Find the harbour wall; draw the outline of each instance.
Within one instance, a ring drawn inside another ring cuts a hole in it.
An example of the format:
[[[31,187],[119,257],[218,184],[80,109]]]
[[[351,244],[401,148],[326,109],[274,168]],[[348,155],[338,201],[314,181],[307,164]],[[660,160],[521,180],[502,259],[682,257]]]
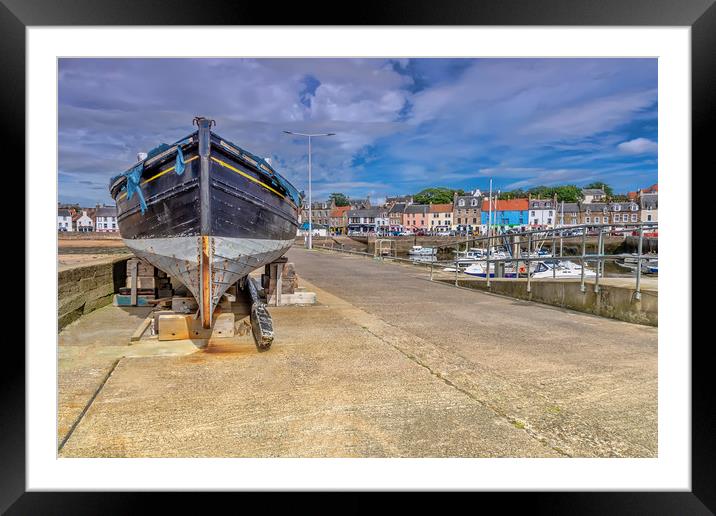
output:
[[[108,260],[102,263],[75,267],[59,271],[58,276],[58,331],[83,315],[111,303],[113,294],[126,283],[126,263],[129,258],[125,257],[112,260]]]
[[[489,288],[485,279],[465,278],[458,278],[458,286],[480,290],[524,300],[537,302],[628,322],[654,326],[658,326],[658,292],[653,290],[642,290],[640,299],[636,299],[636,288],[620,285],[600,284],[598,292],[594,292],[594,285],[589,283],[585,284],[585,293],[580,290],[580,282],[560,280],[553,281],[543,280],[531,282],[531,291],[527,292],[527,280],[501,279],[491,279]],[[454,284],[455,280],[439,279],[438,281]]]

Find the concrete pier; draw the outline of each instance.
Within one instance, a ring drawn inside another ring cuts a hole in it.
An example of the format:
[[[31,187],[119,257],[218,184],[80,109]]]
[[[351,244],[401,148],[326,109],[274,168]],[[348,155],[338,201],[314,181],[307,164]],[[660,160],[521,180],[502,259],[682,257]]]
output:
[[[271,307],[276,337],[271,350],[259,354],[248,334],[227,343],[212,342],[204,349],[168,343],[137,350],[124,344],[145,314],[107,305],[79,318],[60,332],[60,380],[58,446],[61,457],[657,457],[657,329],[428,281],[424,270],[359,257],[293,248],[287,258],[296,264],[300,284],[318,295],[317,306]]]

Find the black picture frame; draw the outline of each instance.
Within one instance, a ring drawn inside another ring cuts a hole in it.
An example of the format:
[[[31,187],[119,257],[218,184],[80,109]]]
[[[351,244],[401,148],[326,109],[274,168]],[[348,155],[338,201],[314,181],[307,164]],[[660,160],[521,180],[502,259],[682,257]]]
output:
[[[467,25],[690,26],[692,43],[692,170],[703,170],[705,174],[716,170],[709,129],[716,117],[716,7],[713,0],[523,0],[378,2],[364,1],[359,5],[322,2],[296,3],[164,0],[137,2],[114,0],[0,0],[0,67],[4,77],[0,91],[5,149],[9,149],[14,170],[24,170],[25,126],[25,29],[30,26],[59,25],[322,25]],[[598,514],[634,513],[649,514],[710,514],[716,511],[716,460],[713,435],[716,431],[716,409],[711,392],[707,339],[692,348],[692,492],[510,493],[481,495],[485,497],[509,497],[509,503],[495,499],[507,509],[543,513]],[[11,514],[97,514],[126,513],[145,507],[149,494],[25,492],[25,349],[5,338],[0,379],[0,512]],[[203,506],[205,496],[173,492],[161,502],[182,507],[181,513]],[[333,508],[345,512],[371,510],[374,501],[353,495]],[[304,506],[316,508],[314,497],[302,496],[290,502],[291,510]],[[424,496],[414,494],[405,498],[403,510],[414,504],[426,509]],[[330,509],[332,497],[322,497],[320,503]],[[282,504],[272,500],[274,510]],[[670,345],[689,345],[686,341]]]

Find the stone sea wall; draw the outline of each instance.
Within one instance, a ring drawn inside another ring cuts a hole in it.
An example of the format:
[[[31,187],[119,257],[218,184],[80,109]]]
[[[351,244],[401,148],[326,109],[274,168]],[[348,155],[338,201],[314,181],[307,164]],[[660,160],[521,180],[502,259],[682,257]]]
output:
[[[81,316],[111,303],[113,294],[126,282],[126,264],[127,258],[119,258],[101,263],[71,268],[58,272],[58,331],[66,326]]]

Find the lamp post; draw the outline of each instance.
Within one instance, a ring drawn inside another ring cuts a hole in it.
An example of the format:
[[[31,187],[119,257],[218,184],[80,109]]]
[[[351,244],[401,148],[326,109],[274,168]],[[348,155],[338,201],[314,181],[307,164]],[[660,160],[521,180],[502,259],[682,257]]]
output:
[[[282,131],[287,134],[308,137],[308,186],[309,196],[308,194],[309,213],[308,217],[309,221],[308,229],[309,233],[308,238],[308,250],[312,249],[312,187],[311,178],[312,174],[311,145],[311,141],[313,137],[326,136],[332,136],[336,133],[318,133],[310,134],[287,131]]]

